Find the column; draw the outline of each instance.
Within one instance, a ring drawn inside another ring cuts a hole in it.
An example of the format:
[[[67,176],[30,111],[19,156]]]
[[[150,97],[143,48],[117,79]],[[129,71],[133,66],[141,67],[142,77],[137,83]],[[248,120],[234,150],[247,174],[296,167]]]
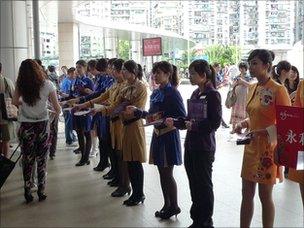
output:
[[[266,42],[266,1],[258,1],[258,36],[258,47],[264,47]]]
[[[113,58],[117,57],[118,41],[118,39],[115,33],[112,29],[105,29],[104,36],[105,57],[108,58]]]
[[[0,29],[0,60],[3,66],[3,74],[7,77],[14,81],[16,80],[18,74],[18,70],[21,62],[29,57],[28,41],[27,30],[27,23],[26,0],[18,1],[0,1],[0,20],[1,24]]]
[[[69,68],[70,67],[75,66],[75,64],[79,59],[79,28],[78,24],[77,24],[73,22],[61,22],[59,23],[58,24],[58,36],[59,58],[59,65],[60,67],[64,65],[65,65]]]
[[[75,66],[75,64],[79,59],[80,52],[79,37],[79,24],[75,22],[74,8],[78,4],[77,1],[58,1],[58,38],[59,60],[59,67],[65,65],[69,67]]]
[[[141,53],[140,46],[141,48],[140,42],[140,38],[133,32],[132,31],[131,38],[131,59],[140,64],[141,64]]]

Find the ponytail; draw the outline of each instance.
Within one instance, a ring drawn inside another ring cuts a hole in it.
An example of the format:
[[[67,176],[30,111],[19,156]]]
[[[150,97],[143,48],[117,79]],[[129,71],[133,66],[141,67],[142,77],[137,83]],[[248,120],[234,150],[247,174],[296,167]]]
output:
[[[215,70],[212,65],[209,65],[211,71],[210,80],[212,83],[215,89],[216,89],[216,74]]]
[[[143,76],[143,70],[141,65],[139,64],[137,64],[137,68],[138,66],[137,71],[136,77],[140,80],[142,80]]]
[[[280,61],[277,65],[273,66],[272,71],[272,75],[273,79],[277,81],[278,82],[279,82],[279,78],[281,74],[281,73],[283,70],[287,71],[287,72],[291,70],[292,68],[291,64],[287,61],[283,60],[284,61]]]
[[[172,64],[173,71],[169,79],[172,86],[176,88],[179,84],[179,79],[178,75],[177,68],[176,66]]]
[[[279,80],[279,74],[277,72],[277,65],[274,65],[271,70],[271,75],[274,80],[278,82]]]

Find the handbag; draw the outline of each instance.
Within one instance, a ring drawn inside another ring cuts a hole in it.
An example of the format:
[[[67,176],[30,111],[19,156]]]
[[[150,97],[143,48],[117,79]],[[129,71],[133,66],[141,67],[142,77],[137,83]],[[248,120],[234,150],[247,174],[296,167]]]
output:
[[[18,112],[18,108],[10,102],[13,100],[10,98],[5,98],[4,94],[2,92],[0,95],[0,105],[2,117],[4,120],[13,121],[17,121]]]
[[[229,89],[225,102],[225,106],[229,109],[234,106],[237,100],[237,95],[236,97],[235,88],[237,86],[234,86],[230,91]]]
[[[8,84],[5,78],[4,79],[5,87],[5,91],[10,95],[8,96],[10,97],[6,98],[4,93],[1,93],[0,96],[0,105],[2,113],[2,118],[6,120],[13,121],[17,121],[18,113],[18,108],[14,105],[12,103],[12,96],[11,92],[8,87]]]
[[[21,145],[19,144],[10,157],[11,158],[7,158],[0,154],[0,189],[1,189],[6,180],[9,176],[10,174],[13,170],[16,164],[20,158],[21,156],[21,152],[20,154],[15,162],[11,160],[14,155],[19,147]]]

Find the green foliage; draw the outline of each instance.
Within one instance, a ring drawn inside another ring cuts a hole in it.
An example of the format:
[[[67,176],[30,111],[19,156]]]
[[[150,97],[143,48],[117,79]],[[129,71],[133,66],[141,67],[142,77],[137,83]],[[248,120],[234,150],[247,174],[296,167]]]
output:
[[[124,59],[124,60],[128,60],[129,59],[129,55],[131,48],[130,42],[127,40],[119,40],[118,47],[118,57]]]
[[[229,65],[238,64],[240,60],[241,56],[241,52],[240,48],[236,46],[213,45],[208,47],[204,50],[204,52],[209,58],[209,62],[212,64],[216,62],[221,64],[222,66],[227,65]]]

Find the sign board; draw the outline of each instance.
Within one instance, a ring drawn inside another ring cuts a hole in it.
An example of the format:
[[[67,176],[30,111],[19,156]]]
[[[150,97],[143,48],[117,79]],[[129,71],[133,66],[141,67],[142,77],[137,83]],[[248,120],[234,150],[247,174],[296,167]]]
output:
[[[276,109],[277,131],[277,137],[278,143],[277,141],[278,159],[280,164],[289,167],[294,168],[298,170],[304,170],[304,108],[285,106],[277,106]]]
[[[153,56],[162,55],[162,41],[161,37],[157,37],[153,38],[147,38],[143,39],[143,56]]]

